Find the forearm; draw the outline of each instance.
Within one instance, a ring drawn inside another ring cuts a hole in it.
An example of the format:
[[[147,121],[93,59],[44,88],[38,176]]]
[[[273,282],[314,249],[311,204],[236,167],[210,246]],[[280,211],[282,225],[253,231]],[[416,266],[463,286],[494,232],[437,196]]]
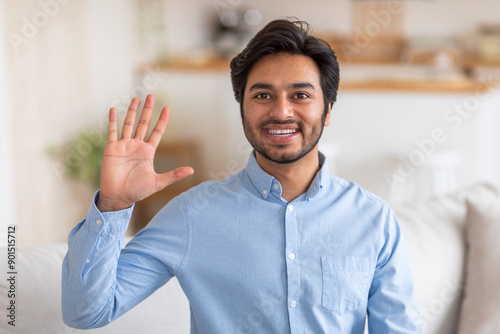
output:
[[[102,213],[97,210],[94,200],[85,219],[70,232],[68,243],[68,252],[63,262],[62,281],[62,309],[64,322],[72,327],[83,328],[100,327],[113,320],[115,312],[111,311],[116,308],[114,304],[117,299],[116,278],[119,254],[123,244],[123,237],[129,221],[132,209],[115,212]]]
[[[129,310],[147,297],[172,277],[186,255],[190,236],[190,228],[185,218],[186,209],[181,198],[174,198],[155,217],[146,227],[142,230],[122,249],[123,238],[133,208],[115,212],[100,213],[93,202],[85,220],[76,226],[70,234],[68,252],[63,263],[62,284],[62,296],[63,318],[67,325],[77,328],[92,328],[104,326]]]

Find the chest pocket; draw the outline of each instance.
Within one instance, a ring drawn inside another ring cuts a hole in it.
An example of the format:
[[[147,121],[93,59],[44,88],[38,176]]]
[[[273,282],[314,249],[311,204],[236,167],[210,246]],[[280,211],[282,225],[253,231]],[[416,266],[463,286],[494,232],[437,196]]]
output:
[[[370,267],[370,260],[368,257],[334,256],[321,257],[322,273],[322,306],[338,315],[342,315],[355,309],[367,301],[371,278]]]

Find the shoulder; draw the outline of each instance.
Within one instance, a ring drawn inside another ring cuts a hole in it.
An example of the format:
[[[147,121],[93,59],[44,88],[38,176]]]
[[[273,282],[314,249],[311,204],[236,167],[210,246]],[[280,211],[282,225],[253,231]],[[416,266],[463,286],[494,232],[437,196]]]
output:
[[[346,180],[338,176],[331,174],[330,177],[330,192],[338,199],[350,202],[357,207],[365,209],[369,208],[389,214],[392,210],[389,204],[385,200],[354,182]]]
[[[241,185],[242,171],[238,172],[238,173],[231,175],[226,178],[222,180],[218,181],[213,180],[205,181],[191,188],[187,191],[181,194],[186,197],[191,197],[199,195],[201,193],[210,192],[216,190],[220,190],[229,189],[233,187],[237,187]]]
[[[203,206],[210,202],[223,200],[226,197],[234,195],[236,193],[241,193],[245,186],[245,177],[243,171],[239,172],[219,181],[212,180],[203,182],[191,188],[177,197],[177,201],[187,205],[196,207]]]

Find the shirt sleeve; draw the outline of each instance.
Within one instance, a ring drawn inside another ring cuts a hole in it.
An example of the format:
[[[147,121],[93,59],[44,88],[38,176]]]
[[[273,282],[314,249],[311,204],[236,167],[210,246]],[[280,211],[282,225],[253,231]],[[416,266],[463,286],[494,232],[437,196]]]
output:
[[[81,329],[101,327],[109,323],[123,314],[143,300],[168,281],[175,274],[187,250],[188,229],[182,216],[182,209],[177,207],[174,202],[181,202],[173,200],[157,214],[147,227],[142,230],[122,249],[124,237],[132,213],[133,207],[121,211],[101,213],[97,208],[96,204],[99,192],[97,192],[85,218],[73,228],[68,237],[68,251],[63,261],[62,276],[62,306],[63,320],[68,326]]]
[[[398,221],[392,209],[388,208],[384,228],[384,237],[385,241],[379,254],[372,283],[369,294],[368,305],[368,325],[369,333],[422,333],[419,313],[414,294],[413,283],[413,275],[405,242]]]

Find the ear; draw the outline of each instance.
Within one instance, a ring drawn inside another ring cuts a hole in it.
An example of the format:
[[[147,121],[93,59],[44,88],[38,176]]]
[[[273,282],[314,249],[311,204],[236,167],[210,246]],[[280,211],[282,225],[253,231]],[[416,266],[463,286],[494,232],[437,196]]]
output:
[[[240,104],[240,109],[241,123],[244,124],[244,115],[243,104],[244,102],[242,101],[238,104]]]
[[[326,114],[324,126],[328,126],[330,123],[330,117],[332,105],[332,103],[329,103],[328,105],[328,109]]]

